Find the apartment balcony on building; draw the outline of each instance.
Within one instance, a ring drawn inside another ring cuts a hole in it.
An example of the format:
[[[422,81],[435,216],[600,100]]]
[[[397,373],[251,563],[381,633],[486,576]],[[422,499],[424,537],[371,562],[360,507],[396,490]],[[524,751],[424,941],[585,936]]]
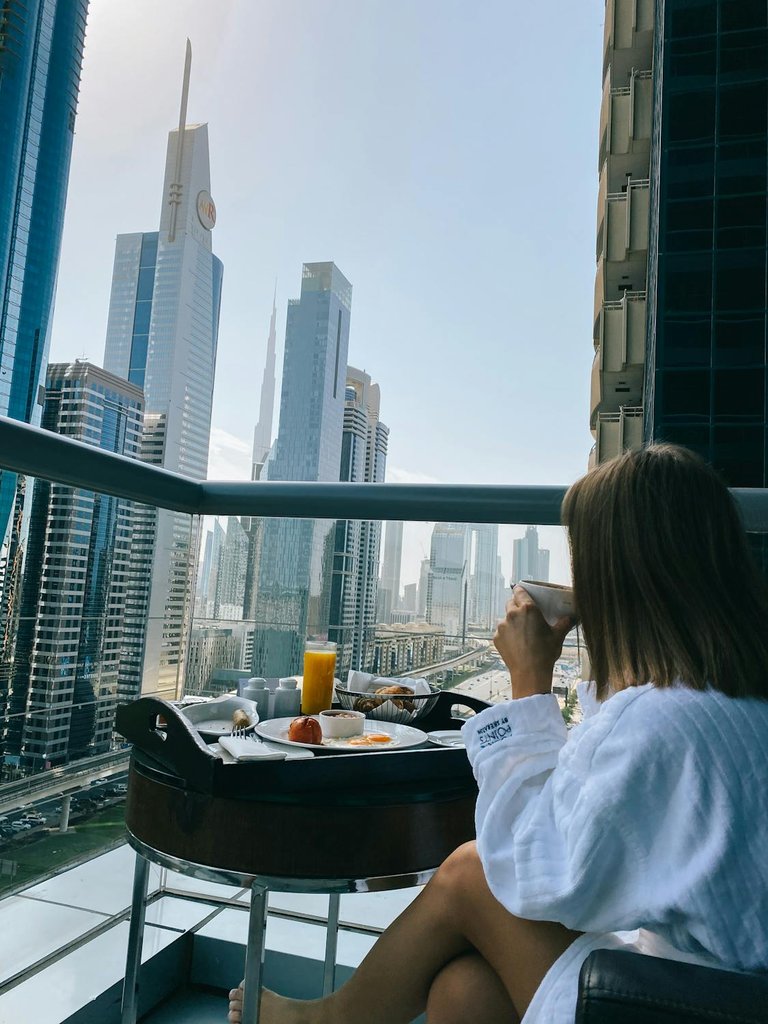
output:
[[[632,67],[651,68],[655,7],[654,0],[607,0],[605,14],[603,50],[603,63],[604,75],[610,65],[618,73],[613,80],[618,81],[618,75],[626,75]]]
[[[626,405],[622,407],[616,412],[598,414],[596,424],[596,463],[601,463],[620,454],[627,449],[641,447],[643,435],[643,407]]]
[[[618,84],[610,67],[605,78],[601,108],[599,137],[598,168],[599,174],[608,160],[610,164],[608,191],[617,191],[630,175],[648,176],[652,115],[652,74],[650,70],[632,69],[628,84]],[[642,169],[643,174],[636,173]]]
[[[621,299],[611,302],[603,302],[595,324],[596,348],[591,377],[590,427],[594,431],[598,412],[618,412],[621,407],[641,405],[642,399],[646,322],[646,293],[626,291]]]

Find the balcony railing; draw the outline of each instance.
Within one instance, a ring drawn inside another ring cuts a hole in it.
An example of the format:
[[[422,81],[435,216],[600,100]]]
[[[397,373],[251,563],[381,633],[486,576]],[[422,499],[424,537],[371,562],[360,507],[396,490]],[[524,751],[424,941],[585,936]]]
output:
[[[506,524],[557,526],[564,487],[364,484],[194,481],[12,420],[0,418],[0,469],[27,475],[29,491],[35,479],[116,496],[175,512],[194,537],[201,515],[248,515],[273,520],[394,520],[435,523]],[[0,785],[0,818],[20,820],[22,804],[50,805],[53,794],[62,802],[62,826],[71,801],[77,835],[60,838],[56,817],[50,817],[47,837],[44,827],[0,849],[0,890],[24,893],[4,904],[34,914],[40,936],[25,963],[18,962],[0,987],[0,1017],[25,984],[42,984],[48,972],[78,954],[116,941],[126,915],[126,893],[115,898],[114,870],[126,873],[126,849],[114,849],[122,840],[121,809],[113,794],[110,805],[84,811],[89,796],[101,792],[101,780],[109,777],[112,794],[123,790],[114,775],[125,770],[125,751],[110,751]],[[475,611],[465,609],[463,628],[453,637],[404,623],[378,630],[383,671],[453,677],[444,681],[491,700],[505,697],[503,685],[478,681],[478,664],[485,663],[484,675],[493,675],[489,620],[481,630],[470,624]],[[598,418],[596,456],[602,457],[640,441],[643,409],[629,407]],[[83,921],[70,934],[47,928],[44,916],[68,913],[75,873],[110,878],[78,911]],[[200,632],[202,654],[212,631],[222,636],[237,633],[236,643],[246,643],[256,621],[195,618],[188,612],[191,630],[180,649],[186,658],[194,632]],[[193,919],[190,897],[179,881],[159,882],[155,898],[175,922]],[[768,491],[735,490],[748,530],[768,533]],[[576,670],[577,652],[568,650],[562,678],[566,684]],[[612,312],[640,301],[641,295],[631,294],[609,307]],[[125,952],[111,950],[110,968],[118,972]],[[166,931],[153,921],[148,928],[160,938],[182,933]],[[18,707],[10,715],[19,724],[31,713]],[[75,860],[90,862],[52,880]],[[446,587],[464,582],[462,571],[451,575]],[[232,689],[234,676],[223,670],[222,685]],[[198,693],[216,692],[216,687],[195,684]],[[89,983],[82,982],[83,998],[93,998]],[[35,696],[38,705],[45,702],[45,689]],[[88,860],[104,850],[112,851],[96,861]],[[81,707],[71,692],[72,708]],[[45,659],[33,662],[37,672]],[[42,706],[33,715],[48,713]],[[29,894],[26,886],[39,883]]]

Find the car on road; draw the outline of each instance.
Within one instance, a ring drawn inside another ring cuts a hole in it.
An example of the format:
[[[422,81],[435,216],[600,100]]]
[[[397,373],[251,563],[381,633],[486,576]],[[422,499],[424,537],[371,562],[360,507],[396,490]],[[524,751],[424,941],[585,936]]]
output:
[[[11,829],[15,832],[19,832],[29,830],[33,827],[31,823],[24,821],[15,821],[11,823]]]

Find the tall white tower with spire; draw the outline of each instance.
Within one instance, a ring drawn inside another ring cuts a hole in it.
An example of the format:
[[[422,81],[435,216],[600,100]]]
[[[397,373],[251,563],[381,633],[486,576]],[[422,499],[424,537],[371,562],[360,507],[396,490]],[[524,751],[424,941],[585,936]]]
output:
[[[207,124],[186,124],[192,50],[187,40],[179,126],[169,133],[159,230],[117,236],[104,364],[105,368],[142,388],[146,398],[141,459],[195,479],[205,479],[207,471],[222,278],[222,262],[212,253],[212,233],[217,215],[211,195]],[[172,700],[181,690],[198,546],[197,527],[187,515],[139,506],[136,511],[130,592],[126,596],[127,630],[120,685],[123,698],[150,693]]]
[[[276,284],[267,345],[267,353],[261,388],[259,418],[254,433],[252,472],[252,480],[259,480],[272,444],[272,429],[274,410],[276,379],[275,373],[276,361]]]

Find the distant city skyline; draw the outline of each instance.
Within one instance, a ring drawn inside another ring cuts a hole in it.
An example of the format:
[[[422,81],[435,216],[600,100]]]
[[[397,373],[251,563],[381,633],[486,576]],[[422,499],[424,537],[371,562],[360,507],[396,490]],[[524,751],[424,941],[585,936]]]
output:
[[[53,337],[53,358],[101,357],[114,236],[146,221],[147,203],[152,206],[168,121],[176,118],[177,70],[185,33],[192,36],[198,66],[190,98],[190,121],[209,119],[217,209],[217,251],[227,265],[217,368],[210,475],[234,477],[230,468],[242,458],[241,479],[249,479],[258,392],[265,363],[264,332],[277,279],[277,370],[282,358],[286,286],[303,260],[334,260],[356,284],[356,313],[350,358],[380,382],[391,430],[388,479],[566,484],[585,470],[592,440],[587,424],[593,284],[598,110],[601,94],[603,0],[522,7],[492,0],[471,11],[432,0],[365,4],[336,0],[299,8],[295,1],[226,6],[201,39],[199,26],[209,9],[198,0],[168,0],[162,5],[136,0],[129,19],[122,5],[92,5]],[[539,55],[526,40],[547,37],[548,90],[530,92],[529,83],[540,79]],[[248,105],[249,131],[244,132],[241,96],[263,97],[279,83],[272,101]],[[409,528],[405,528],[403,560],[417,579],[419,556],[409,557]],[[423,75],[423,48],[426,39],[437,58]],[[345,95],[344,117],[322,118]],[[562,189],[562,152],[568,152],[568,189]],[[557,119],[558,133],[544,130]]]

